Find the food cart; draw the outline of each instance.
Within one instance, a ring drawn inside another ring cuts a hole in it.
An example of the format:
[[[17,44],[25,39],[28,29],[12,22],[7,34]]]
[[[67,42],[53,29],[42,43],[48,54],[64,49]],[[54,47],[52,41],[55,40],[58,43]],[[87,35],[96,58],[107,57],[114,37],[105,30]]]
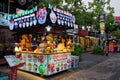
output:
[[[72,43],[71,39],[63,39],[59,33],[65,33],[66,29],[69,28],[74,28],[75,22],[75,17],[71,14],[67,12],[62,10],[55,7],[50,8],[52,7],[45,8],[47,7],[42,8],[36,7],[33,8],[33,9],[25,11],[24,13],[18,15],[14,15],[12,18],[9,22],[9,26],[10,30],[15,31],[18,38],[17,37],[17,41],[15,49],[17,59],[21,62],[26,62],[26,63],[22,68],[21,66],[20,70],[24,70],[30,72],[46,75],[51,75],[71,68],[71,50],[72,52],[71,43]],[[55,37],[54,33],[57,33],[57,38],[60,37],[58,38],[62,41],[59,47],[54,47],[59,45],[57,43],[54,45],[56,37]],[[46,29],[48,26],[48,31],[46,31]],[[44,40],[46,44],[42,44],[44,43]],[[38,33],[40,35],[37,35]],[[35,34],[36,32],[37,34]]]
[[[30,52],[16,52],[16,55],[19,60],[23,62],[26,62],[26,65],[20,68],[22,70],[28,71],[41,74],[45,75],[49,75],[60,72],[61,71],[66,70],[71,68],[71,53],[67,52],[69,53],[65,52],[67,53],[61,53],[57,54],[59,53],[49,54],[50,53],[46,54],[42,54]]]

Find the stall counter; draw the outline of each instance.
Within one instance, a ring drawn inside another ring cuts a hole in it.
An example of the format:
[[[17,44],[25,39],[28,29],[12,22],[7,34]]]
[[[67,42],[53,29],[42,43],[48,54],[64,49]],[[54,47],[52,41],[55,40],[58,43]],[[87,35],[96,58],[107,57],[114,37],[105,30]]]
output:
[[[27,52],[28,51],[24,52],[16,52],[16,57],[18,60],[18,61],[22,62],[26,62],[26,64],[22,67],[18,69],[23,70],[30,72],[36,73],[44,75],[50,75],[66,70],[71,68],[71,54],[70,52],[62,53],[58,53],[42,54],[31,52]]]

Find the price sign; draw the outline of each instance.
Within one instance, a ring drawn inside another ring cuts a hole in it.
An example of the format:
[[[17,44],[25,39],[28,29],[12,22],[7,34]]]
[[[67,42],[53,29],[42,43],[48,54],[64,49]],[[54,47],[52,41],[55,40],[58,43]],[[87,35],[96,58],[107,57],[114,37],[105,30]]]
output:
[[[6,55],[8,56],[4,56],[10,67],[10,80],[17,80],[17,68],[22,66],[26,63],[20,63],[20,61],[14,56],[16,55]]]
[[[19,61],[17,61],[16,57],[13,55],[7,55],[9,56],[5,56],[5,58],[7,61],[10,67],[16,66],[18,63],[19,65]]]

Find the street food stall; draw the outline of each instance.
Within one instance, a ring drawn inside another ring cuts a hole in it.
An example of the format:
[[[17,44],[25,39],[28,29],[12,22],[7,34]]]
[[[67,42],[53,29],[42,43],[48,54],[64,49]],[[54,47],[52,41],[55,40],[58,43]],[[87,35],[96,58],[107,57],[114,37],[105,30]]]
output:
[[[18,36],[17,41],[15,44],[16,46],[15,48],[16,56],[19,62],[26,62],[26,63],[22,68],[21,66],[20,70],[24,70],[30,72],[36,73],[44,75],[51,75],[57,73],[61,71],[66,70],[71,68],[71,52],[73,51],[72,48],[72,39],[64,37],[66,32],[65,32],[67,28],[74,28],[75,20],[75,16],[67,12],[62,10],[55,7],[50,8],[52,7],[45,8],[47,7],[42,8],[36,7],[33,8],[33,9],[25,11],[24,13],[18,15],[14,15],[12,19],[9,22],[10,31],[11,30],[16,32],[15,36],[16,34],[17,38]]]

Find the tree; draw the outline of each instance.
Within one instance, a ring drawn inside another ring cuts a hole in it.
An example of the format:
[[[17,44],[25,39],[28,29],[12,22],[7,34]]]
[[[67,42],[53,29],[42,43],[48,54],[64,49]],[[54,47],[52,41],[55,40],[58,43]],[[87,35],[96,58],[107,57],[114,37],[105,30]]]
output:
[[[110,6],[110,0],[103,0],[105,1],[101,0],[95,0],[92,2],[87,3],[89,4],[88,10],[89,9],[93,12],[94,16],[95,18],[95,16],[98,17],[99,17],[100,14],[105,13],[106,15],[105,22],[107,31],[111,31],[113,29],[113,25],[110,25],[114,23],[114,18],[113,14],[114,12],[114,8]],[[100,22],[94,22],[96,23],[98,28],[99,28],[99,27],[98,23]],[[105,8],[106,8],[106,9],[105,10]],[[96,21],[97,21],[97,20],[96,19]]]
[[[118,31],[112,31],[111,34],[113,36],[117,36],[115,37],[120,38],[120,30],[116,30]]]
[[[74,15],[75,15],[76,20],[76,24],[80,25],[83,26],[81,25],[86,26],[92,24],[93,21],[91,17],[93,17],[92,13],[91,12],[87,12],[87,10],[86,6],[82,0],[39,0],[38,6],[40,7],[44,7],[49,5],[47,4],[52,4],[52,5],[62,9],[71,13]],[[31,7],[32,9],[34,5],[31,5],[29,8],[30,9]]]
[[[49,6],[47,5],[50,4],[57,7],[60,7],[62,3],[62,0],[40,0],[39,4],[37,4],[41,7]]]
[[[53,6],[60,7],[62,3],[62,0],[36,0],[39,2],[35,2],[38,4],[35,4],[34,2],[27,8],[30,9],[37,5],[37,6],[42,7],[47,7],[49,5],[47,4],[52,4]]]
[[[64,8],[67,12],[68,11],[74,15],[75,15],[76,20],[76,24],[83,26],[86,26],[92,23],[92,18],[91,20],[92,14],[91,12],[87,12],[87,10],[86,6],[82,0],[66,0],[65,2],[68,4],[64,5],[63,6],[63,10]],[[68,8],[68,6],[69,6],[69,7]]]
[[[99,29],[99,26],[98,17],[101,13],[105,13],[106,15],[106,22],[105,20],[107,28],[106,29],[112,30],[112,25],[110,24],[113,24],[114,19],[113,15],[114,11],[114,8],[112,7],[110,7],[109,2],[110,4],[110,0],[103,0],[105,1],[99,0],[94,0],[93,2],[89,2],[88,5],[88,9],[87,7],[84,3],[84,1],[82,0],[39,0],[38,6],[39,5],[40,7],[44,7],[49,5],[47,4],[52,4],[52,5],[62,9],[71,13],[74,15],[75,15],[76,20],[76,24],[83,26],[94,25],[96,25],[96,28]],[[107,12],[105,12],[104,7],[106,7]]]

